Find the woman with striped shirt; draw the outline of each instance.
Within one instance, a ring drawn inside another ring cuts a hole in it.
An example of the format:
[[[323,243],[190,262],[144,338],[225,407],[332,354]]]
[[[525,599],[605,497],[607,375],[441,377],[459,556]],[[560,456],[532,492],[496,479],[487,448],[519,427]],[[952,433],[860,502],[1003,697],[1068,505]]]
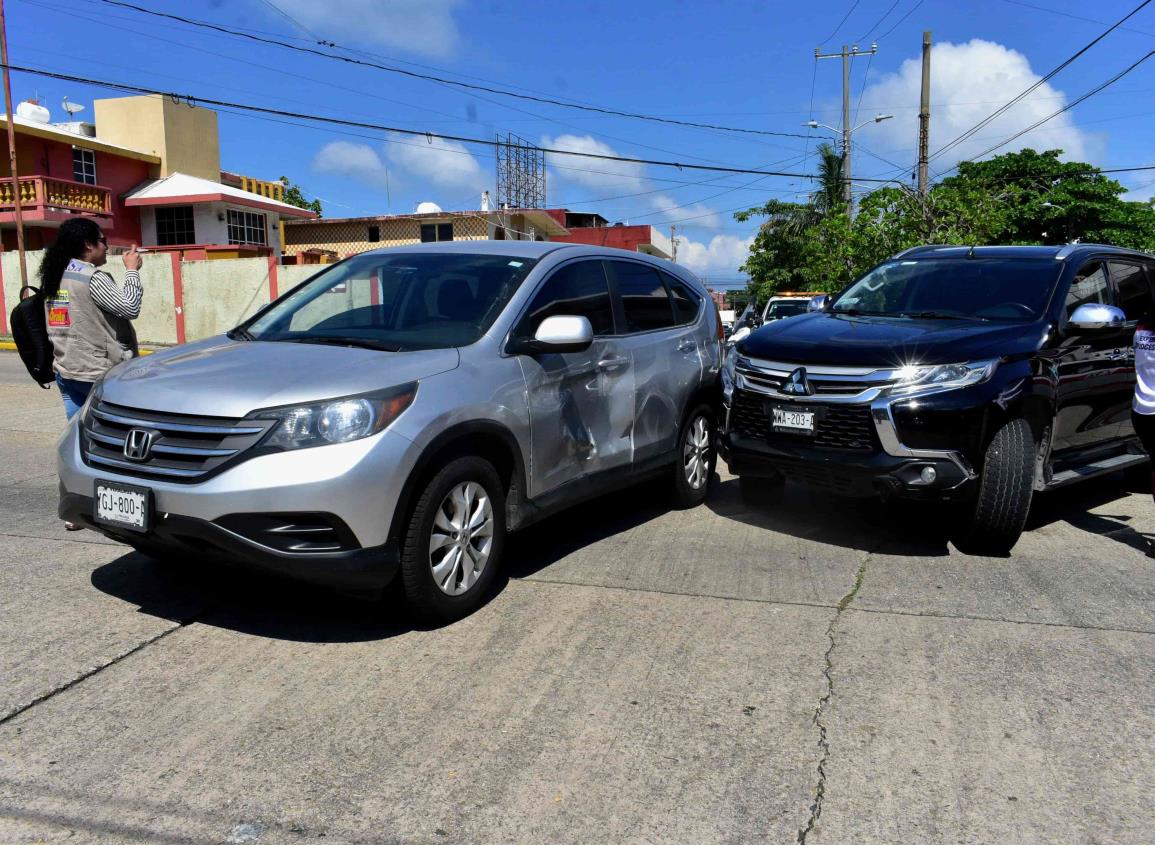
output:
[[[94,384],[113,366],[138,354],[135,332],[130,321],[139,316],[143,294],[139,274],[141,259],[134,245],[123,257],[126,273],[123,287],[118,286],[112,276],[98,268],[105,264],[108,244],[98,225],[90,219],[78,218],[61,224],[55,243],[48,248],[39,272],[49,337],[53,345],[56,382],[62,395],[67,417],[71,419],[84,403]]]

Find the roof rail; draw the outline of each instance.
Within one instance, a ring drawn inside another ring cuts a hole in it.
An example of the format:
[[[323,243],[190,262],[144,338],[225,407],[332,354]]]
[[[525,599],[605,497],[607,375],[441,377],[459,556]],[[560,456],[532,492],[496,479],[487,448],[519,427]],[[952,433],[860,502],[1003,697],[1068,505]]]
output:
[[[945,244],[929,244],[925,245],[921,245],[908,248],[892,256],[892,260],[928,251],[945,248],[957,247],[959,245]]]

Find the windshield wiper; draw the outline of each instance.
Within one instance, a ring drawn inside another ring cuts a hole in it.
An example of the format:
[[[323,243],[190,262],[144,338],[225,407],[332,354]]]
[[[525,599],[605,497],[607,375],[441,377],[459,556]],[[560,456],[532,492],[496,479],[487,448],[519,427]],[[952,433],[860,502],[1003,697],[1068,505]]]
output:
[[[244,327],[236,327],[226,333],[226,336],[233,340],[255,341],[255,337]]]
[[[989,318],[984,317],[963,315],[929,310],[922,311],[903,311],[897,313],[901,316],[918,319],[939,319],[989,321]]]
[[[892,316],[884,312],[858,309],[856,308],[847,308],[843,309],[833,309],[830,313],[854,316]]]
[[[284,338],[278,339],[285,342],[319,344],[324,345],[333,345],[371,349],[379,351],[396,352],[403,351],[403,347],[396,344],[390,344],[370,339],[335,336],[306,336],[308,337]]]

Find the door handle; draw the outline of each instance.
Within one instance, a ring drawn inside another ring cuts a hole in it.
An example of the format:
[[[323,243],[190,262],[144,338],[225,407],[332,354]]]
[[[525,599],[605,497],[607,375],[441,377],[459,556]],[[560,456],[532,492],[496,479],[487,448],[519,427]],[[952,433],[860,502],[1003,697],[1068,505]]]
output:
[[[696,349],[696,345],[694,341],[690,340],[683,340],[676,347],[677,351],[682,352],[687,352]]]
[[[598,370],[609,371],[620,369],[628,365],[630,359],[620,356],[613,356],[597,361]]]

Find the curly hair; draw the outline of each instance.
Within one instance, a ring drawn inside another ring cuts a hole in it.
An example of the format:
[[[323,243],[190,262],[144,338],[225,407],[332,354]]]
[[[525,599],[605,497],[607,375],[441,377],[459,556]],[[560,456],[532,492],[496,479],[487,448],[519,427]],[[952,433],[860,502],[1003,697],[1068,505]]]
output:
[[[63,273],[72,259],[82,257],[90,246],[95,245],[103,235],[98,225],[89,218],[77,218],[65,222],[60,226],[56,240],[47,250],[38,272],[41,289],[41,296],[48,298],[55,295],[59,288]]]

